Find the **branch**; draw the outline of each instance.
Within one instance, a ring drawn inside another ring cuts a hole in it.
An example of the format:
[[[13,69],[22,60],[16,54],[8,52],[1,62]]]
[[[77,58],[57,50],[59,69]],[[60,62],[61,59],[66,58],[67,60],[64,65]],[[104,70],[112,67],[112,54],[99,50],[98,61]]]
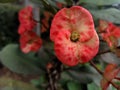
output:
[[[103,75],[103,72],[92,62],[94,61],[90,61],[90,65],[97,70],[97,72],[101,75]]]
[[[97,31],[98,34],[105,33],[107,32],[105,31]]]
[[[115,77],[114,79],[120,80],[120,77]]]
[[[112,52],[109,48],[108,50],[102,51],[97,54],[98,55],[100,55],[106,53]],[[120,49],[120,46],[116,46],[118,47],[115,47],[115,49]]]

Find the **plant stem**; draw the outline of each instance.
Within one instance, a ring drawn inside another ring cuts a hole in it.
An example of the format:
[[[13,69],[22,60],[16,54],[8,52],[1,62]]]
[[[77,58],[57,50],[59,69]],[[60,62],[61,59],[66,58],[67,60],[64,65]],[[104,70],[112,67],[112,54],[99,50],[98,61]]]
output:
[[[62,63],[57,60],[57,58],[53,58],[54,62],[51,63],[51,62],[48,64],[46,70],[47,68],[47,72],[48,82],[49,83],[47,89],[48,90],[58,90],[58,83],[57,85],[59,78],[60,80],[62,69],[63,71],[63,67]]]
[[[114,79],[120,80],[120,77],[115,77]]]
[[[97,54],[98,55],[100,55],[106,53],[112,52],[109,48],[108,50],[102,51]],[[120,46],[116,46],[118,47],[115,47],[115,49],[120,49]],[[114,53],[114,52],[113,51],[113,53]]]
[[[107,32],[105,31],[97,31],[98,34],[105,33]]]
[[[90,65],[96,69],[99,74],[103,75],[103,72],[95,65],[93,61],[90,61]]]

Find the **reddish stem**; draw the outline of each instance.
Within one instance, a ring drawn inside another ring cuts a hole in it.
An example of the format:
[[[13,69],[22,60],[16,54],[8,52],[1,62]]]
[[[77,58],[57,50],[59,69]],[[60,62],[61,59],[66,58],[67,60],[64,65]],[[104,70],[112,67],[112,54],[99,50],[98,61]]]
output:
[[[115,77],[114,79],[120,80],[120,77]]]
[[[95,65],[93,61],[90,61],[90,65],[95,68],[98,72],[99,74],[103,75],[103,72]]]
[[[105,31],[97,31],[98,34],[105,33],[107,32]]]

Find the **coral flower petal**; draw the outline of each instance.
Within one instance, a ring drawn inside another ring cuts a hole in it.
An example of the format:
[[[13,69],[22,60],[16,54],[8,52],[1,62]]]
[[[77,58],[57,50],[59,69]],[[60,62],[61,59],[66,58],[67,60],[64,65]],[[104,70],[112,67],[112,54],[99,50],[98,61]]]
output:
[[[83,64],[84,63],[88,62],[89,61],[97,54],[99,46],[99,42],[97,34],[93,32],[95,35],[88,41],[84,43],[79,41],[77,42],[72,42],[70,39],[70,37],[71,33],[69,31],[65,30],[64,30],[60,32],[59,33],[56,37],[55,42],[55,51],[56,55],[61,62],[65,64],[70,66],[74,66],[78,64],[79,63]]]
[[[70,8],[64,8],[59,11],[55,16],[52,22],[51,28],[50,31],[50,37],[52,41],[54,41],[56,37],[56,36],[60,31],[65,30],[69,30],[70,32],[74,31],[78,31],[80,34],[81,38],[80,38],[82,42],[89,40],[93,35],[93,33],[92,33],[94,30],[94,25],[92,17],[89,11],[88,11],[82,7],[78,6],[74,6]]]

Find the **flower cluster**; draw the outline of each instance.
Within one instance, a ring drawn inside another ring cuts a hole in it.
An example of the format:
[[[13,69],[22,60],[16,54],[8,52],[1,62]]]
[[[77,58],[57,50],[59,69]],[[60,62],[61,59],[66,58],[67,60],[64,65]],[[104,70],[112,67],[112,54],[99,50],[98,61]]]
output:
[[[18,32],[20,35],[20,46],[21,50],[25,53],[27,53],[31,51],[38,51],[41,46],[42,42],[42,41],[38,35],[37,37],[37,35],[33,30],[35,27],[37,23],[33,18],[33,12],[32,14],[33,8],[31,6],[27,6],[29,7],[26,7],[19,11],[19,19],[20,25],[18,31]]]
[[[64,8],[59,11],[55,16],[53,19],[51,26],[50,33],[50,37],[52,41],[53,41],[55,45],[54,44],[55,53],[58,59],[63,63],[70,66],[74,66],[80,63],[82,64],[87,62],[91,60],[97,53],[99,48],[99,41],[98,36],[94,28],[94,25],[93,20],[91,14],[87,10],[82,7],[78,6],[73,6],[70,8]]]
[[[120,38],[120,27],[119,27],[115,25],[111,22],[108,22],[104,20],[100,20],[99,23],[99,31],[102,32],[103,30],[103,33],[101,35],[104,41],[105,40],[107,42],[111,49],[112,48],[113,48],[117,46],[118,44],[118,38]]]

